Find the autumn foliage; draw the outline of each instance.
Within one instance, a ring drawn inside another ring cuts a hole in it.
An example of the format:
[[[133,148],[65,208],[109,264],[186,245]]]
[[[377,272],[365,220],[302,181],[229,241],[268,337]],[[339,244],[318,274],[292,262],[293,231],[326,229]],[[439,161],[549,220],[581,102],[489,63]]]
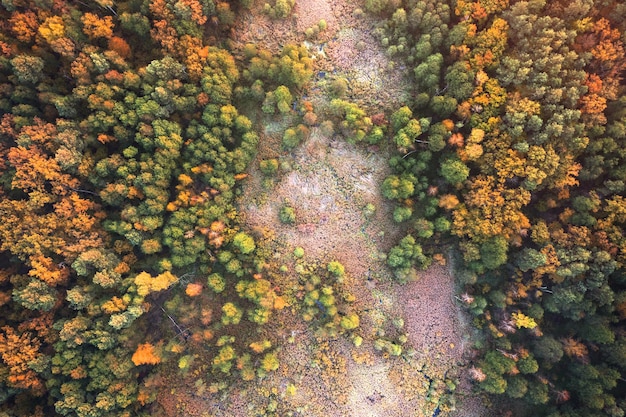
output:
[[[138,346],[135,352],[132,356],[132,362],[137,366],[148,364],[149,365],[155,365],[161,362],[161,358],[156,354],[155,347],[149,343],[145,343]]]
[[[70,2],[7,0],[0,5],[0,412],[21,415],[101,416],[147,414],[156,396],[150,372],[159,372],[161,362],[166,369],[218,381],[263,377],[279,368],[275,341],[252,339],[252,326],[266,325],[297,298],[276,286],[263,239],[242,229],[236,199],[257,149],[259,120],[284,118],[295,123],[280,132],[284,154],[301,144],[318,124],[349,141],[394,148],[380,191],[394,206],[393,217],[404,231],[384,259],[394,278],[405,282],[446,253],[453,254],[463,295],[458,298],[484,336],[468,374],[482,392],[524,402],[533,416],[623,416],[626,303],[626,123],[625,54],[626,8],[618,1],[399,0],[365,1],[365,10],[384,22],[372,33],[409,84],[397,108],[365,108],[346,96],[348,86],[336,81],[326,107],[300,99],[317,70],[306,47],[290,43],[275,51],[229,41],[238,13],[249,2],[184,0]],[[344,271],[334,261],[328,271],[338,286],[323,286],[317,276],[303,283],[303,319],[325,321],[319,334],[356,331],[360,316],[336,304]],[[273,18],[289,15],[293,1],[267,4]],[[284,169],[278,155],[261,166],[268,178]]]

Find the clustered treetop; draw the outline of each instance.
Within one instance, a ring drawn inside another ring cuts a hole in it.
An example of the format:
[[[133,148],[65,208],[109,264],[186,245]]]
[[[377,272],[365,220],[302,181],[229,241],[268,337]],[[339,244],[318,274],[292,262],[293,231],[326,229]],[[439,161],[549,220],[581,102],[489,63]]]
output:
[[[388,253],[387,261],[401,279],[425,264],[415,253],[414,243],[428,255],[437,254],[445,243],[458,245],[464,271],[458,275],[467,292],[460,299],[476,317],[474,323],[485,331],[488,342],[470,375],[485,392],[525,399],[531,415],[574,416],[624,415],[623,382],[618,378],[625,370],[624,330],[626,286],[624,275],[626,247],[622,231],[625,225],[625,120],[622,78],[626,65],[623,37],[626,27],[626,7],[619,3],[581,0],[572,2],[460,0],[449,6],[442,2],[367,0],[366,10],[386,19],[376,32],[389,55],[402,58],[414,66],[414,100],[390,114],[390,129],[401,156],[389,160],[394,172],[382,184],[383,195],[397,203],[393,218],[406,225],[408,235]]]

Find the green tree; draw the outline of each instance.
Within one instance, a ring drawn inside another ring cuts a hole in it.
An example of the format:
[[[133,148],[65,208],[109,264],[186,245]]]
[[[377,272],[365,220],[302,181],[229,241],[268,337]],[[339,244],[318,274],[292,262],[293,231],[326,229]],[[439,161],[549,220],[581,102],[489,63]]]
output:
[[[239,232],[234,236],[233,241],[233,245],[243,254],[248,254],[252,252],[256,249],[256,246],[253,238],[243,232]]]
[[[470,173],[470,169],[460,160],[456,158],[449,158],[441,162],[440,167],[440,173],[446,182],[453,185],[458,184],[466,180]]]
[[[388,177],[384,180],[381,188],[384,196],[389,199],[405,199],[411,197],[415,190],[414,184],[417,180],[410,174],[404,174],[400,176],[394,175]]]
[[[506,263],[507,259],[508,244],[504,238],[500,236],[496,236],[481,244],[480,249],[481,261],[487,269],[495,269]]]
[[[552,336],[546,335],[534,341],[532,345],[534,354],[538,358],[544,360],[549,363],[555,363],[560,361],[563,356],[563,352],[562,345],[559,341]]]

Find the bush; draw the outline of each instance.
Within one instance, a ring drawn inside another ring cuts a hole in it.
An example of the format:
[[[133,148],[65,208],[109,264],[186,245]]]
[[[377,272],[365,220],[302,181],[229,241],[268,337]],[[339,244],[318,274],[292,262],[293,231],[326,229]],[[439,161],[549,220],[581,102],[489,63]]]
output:
[[[344,277],[345,273],[345,269],[343,265],[340,262],[336,261],[331,261],[327,266],[327,270],[337,278],[341,278]]]
[[[292,128],[289,128],[285,130],[282,141],[283,148],[288,149],[292,149],[299,145],[300,141],[297,135],[296,130]]]
[[[309,129],[303,124],[299,124],[296,128],[287,128],[284,134],[282,144],[283,148],[289,150],[294,148],[300,144],[301,142],[305,140],[309,133]]]
[[[277,159],[268,159],[266,160],[260,160],[259,165],[260,169],[263,174],[269,176],[273,175],[277,172],[279,167],[279,163]]]
[[[373,217],[376,211],[376,208],[374,204],[370,203],[369,203],[364,207],[363,211],[363,215],[367,218],[369,218]]]
[[[400,223],[405,221],[411,218],[412,214],[413,213],[411,208],[410,207],[400,206],[401,207],[396,207],[393,213],[393,218],[395,222]]]
[[[274,98],[276,102],[277,107],[280,113],[284,114],[289,112],[291,110],[291,106],[293,99],[292,95],[287,87],[280,85],[274,92]]]
[[[375,145],[373,144],[378,144],[384,137],[385,131],[381,126],[374,126],[369,133],[366,138],[366,141],[370,144]]]
[[[354,103],[344,100],[335,98],[331,101],[330,110],[333,115],[341,119],[340,124],[342,132],[346,137],[349,142],[360,142],[367,136],[373,125],[371,118],[366,115],[366,112]]]
[[[320,126],[321,133],[325,136],[331,136],[335,133],[333,121],[327,120],[323,122],[322,122]]]
[[[351,330],[356,329],[359,325],[359,317],[356,313],[352,313],[343,317],[342,318],[340,322],[341,327],[345,329],[346,330]]]
[[[222,310],[223,314],[221,318],[221,322],[225,325],[234,324],[238,324],[243,316],[243,311],[233,303],[229,302],[223,305]]]
[[[342,77],[340,77],[333,80],[330,85],[330,92],[332,96],[339,98],[344,97],[348,89],[348,84],[346,79]]]
[[[213,273],[209,275],[207,280],[207,284],[213,291],[217,293],[221,293],[225,288],[225,283],[224,279],[220,274],[216,273]]]
[[[292,9],[295,4],[295,0],[276,0],[273,8],[269,3],[265,3],[263,11],[271,17],[275,19],[284,18],[288,17],[291,13]]]
[[[233,240],[233,245],[243,254],[248,254],[254,251],[256,248],[254,240],[252,237],[243,232],[238,232],[235,236]]]
[[[281,209],[279,213],[279,217],[280,221],[284,224],[288,224],[290,225],[295,224],[296,220],[296,215],[295,210],[291,207],[285,205]]]
[[[376,14],[376,13],[380,13],[386,9],[387,5],[387,0],[366,0],[365,3],[365,8],[368,12]]]

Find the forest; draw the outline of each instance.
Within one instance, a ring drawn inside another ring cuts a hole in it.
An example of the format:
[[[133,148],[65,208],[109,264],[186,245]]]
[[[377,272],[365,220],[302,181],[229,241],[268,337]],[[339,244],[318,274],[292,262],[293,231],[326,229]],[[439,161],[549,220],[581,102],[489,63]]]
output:
[[[370,320],[347,284],[356,279],[336,258],[309,263],[302,247],[293,250],[293,266],[276,263],[270,238],[248,227],[241,203],[244,184],[257,175],[270,191],[286,170],[284,159],[320,131],[358,149],[384,156],[388,173],[376,186],[400,232],[383,258],[389,280],[400,285],[416,281],[431,265],[455,263],[456,300],[476,333],[465,373],[472,380],[472,395],[483,398],[495,416],[624,417],[626,411],[626,4],[613,0],[365,0],[347,2],[353,17],[373,26],[374,45],[356,44],[359,50],[380,49],[389,61],[388,71],[405,71],[406,97],[376,107],[360,102],[346,78],[331,79],[321,101],[307,100],[320,82],[319,63],[304,44],[332,30],[324,20],[296,35],[297,41],[274,48],[239,41],[240,17],[252,13],[278,25],[296,20],[301,0],[93,0],[0,0],[0,416],[117,416],[226,415],[210,408],[203,414],[164,411],[162,396],[174,379],[190,377],[197,392],[214,395],[261,381],[281,372],[281,352],[286,344],[277,317],[290,312],[312,330],[320,344],[343,340],[391,360],[407,353],[406,336],[387,331],[374,336],[363,330]],[[306,415],[288,407],[275,392],[268,392],[264,409],[239,414],[254,416]],[[297,207],[285,200],[274,223],[309,233]],[[280,126],[271,156],[258,161],[258,150],[269,142],[264,126]],[[452,401],[434,403],[428,415],[455,415]],[[294,291],[277,283],[291,278]]]

